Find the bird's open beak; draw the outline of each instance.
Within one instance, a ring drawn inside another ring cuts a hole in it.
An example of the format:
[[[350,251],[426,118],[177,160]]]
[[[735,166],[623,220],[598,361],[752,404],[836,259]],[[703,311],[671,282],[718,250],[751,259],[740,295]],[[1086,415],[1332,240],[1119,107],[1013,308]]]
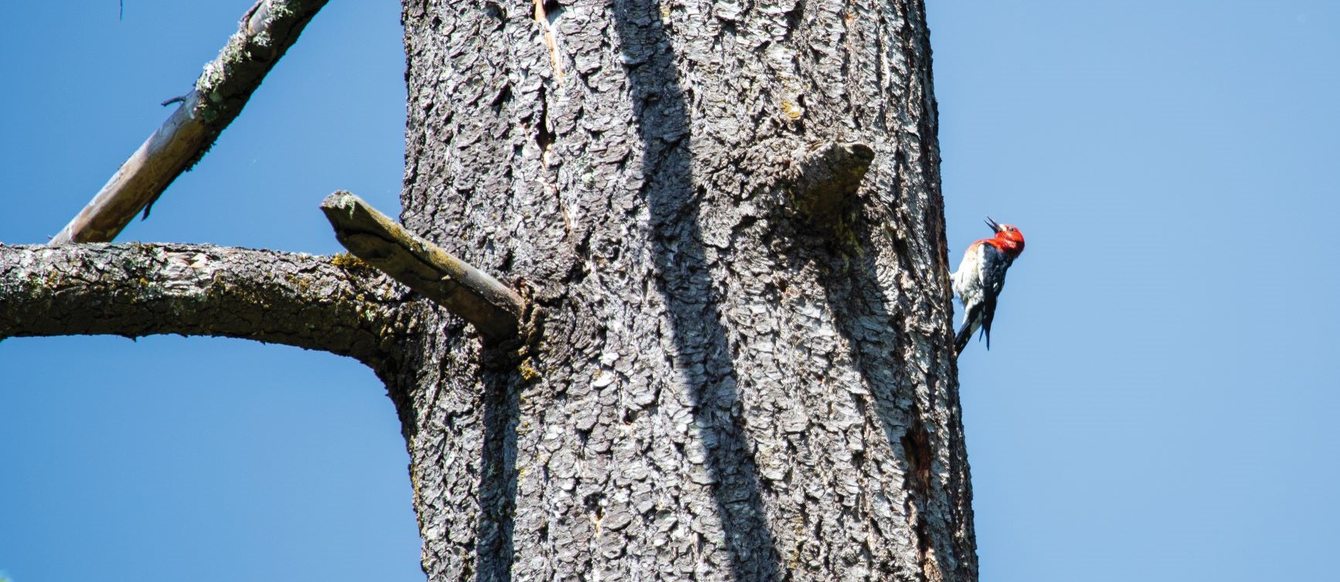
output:
[[[991,227],[994,232],[1000,232],[1000,225],[995,221],[988,216],[985,221],[988,226]]]

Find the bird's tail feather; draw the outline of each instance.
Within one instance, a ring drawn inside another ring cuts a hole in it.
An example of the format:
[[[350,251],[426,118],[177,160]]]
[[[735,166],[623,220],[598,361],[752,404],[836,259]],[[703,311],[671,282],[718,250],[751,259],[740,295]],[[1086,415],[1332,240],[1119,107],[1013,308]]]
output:
[[[973,322],[970,318],[969,320],[965,320],[955,336],[955,355],[960,354],[969,342],[975,330]]]

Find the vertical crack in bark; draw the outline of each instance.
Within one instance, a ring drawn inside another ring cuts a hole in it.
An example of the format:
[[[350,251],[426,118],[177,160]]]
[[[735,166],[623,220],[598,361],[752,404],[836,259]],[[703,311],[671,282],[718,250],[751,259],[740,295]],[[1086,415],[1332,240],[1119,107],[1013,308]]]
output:
[[[561,85],[565,77],[562,65],[562,57],[560,51],[555,24],[563,12],[563,7],[553,0],[534,0],[534,17],[537,24],[542,28],[545,45],[549,52],[556,84]]]
[[[540,149],[540,156],[542,162],[550,146],[557,137],[549,127],[547,89],[543,84],[538,90],[539,116],[536,125],[536,131],[535,140]]]
[[[706,461],[734,580],[780,580],[779,553],[765,513],[758,472],[739,409],[738,376],[731,356],[716,289],[702,244],[698,199],[693,194],[692,158],[686,137],[690,134],[689,106],[685,98],[671,42],[663,26],[658,4],[652,0],[632,0],[614,4],[615,26],[628,61],[631,96],[637,128],[643,147],[644,194],[651,213],[659,291],[667,303],[675,349],[675,367],[688,387],[701,440],[705,443]]]

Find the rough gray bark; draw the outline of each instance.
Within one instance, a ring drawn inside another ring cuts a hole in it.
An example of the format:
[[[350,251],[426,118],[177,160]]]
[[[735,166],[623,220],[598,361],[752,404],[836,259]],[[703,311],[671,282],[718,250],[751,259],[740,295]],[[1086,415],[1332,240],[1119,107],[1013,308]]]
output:
[[[521,364],[500,365],[457,325],[429,326],[407,348],[416,360],[392,382],[403,395],[426,569],[431,580],[605,578],[968,580],[976,577],[968,476],[948,333],[950,317],[927,34],[922,5],[914,1],[722,3],[702,0],[545,3],[539,23],[530,2],[405,1],[409,91],[404,224],[484,270],[531,287],[543,332]],[[875,157],[854,204],[826,221],[786,211],[793,151],[813,141],[870,143]]]
[[[133,338],[153,334],[223,336],[290,345],[354,357],[378,370],[389,363],[401,338],[399,309],[404,303],[403,288],[353,259],[201,245],[132,243],[128,244],[85,244],[56,247],[0,245],[0,338],[12,337],[87,334],[116,334]]]
[[[0,335],[69,333],[195,333],[233,335],[348,353],[374,365],[398,408],[411,459],[410,469],[428,579],[975,580],[977,575],[968,473],[957,393],[925,9],[919,0],[780,0],[751,3],[693,0],[591,2],[404,0],[409,94],[403,225],[523,293],[531,306],[519,341],[485,344],[466,323],[426,299],[411,301],[383,276],[321,258],[180,246],[102,246],[61,249],[0,248]],[[279,322],[253,317],[278,308]]]

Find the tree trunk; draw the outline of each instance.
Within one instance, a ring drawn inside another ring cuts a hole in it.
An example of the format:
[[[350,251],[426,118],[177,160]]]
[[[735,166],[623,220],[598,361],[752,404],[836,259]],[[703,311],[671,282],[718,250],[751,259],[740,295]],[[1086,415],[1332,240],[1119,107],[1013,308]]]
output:
[[[332,257],[178,244],[0,248],[0,337],[86,333],[227,335],[330,351],[357,358],[376,370],[397,405],[411,458],[410,470],[429,580],[675,579],[740,580],[975,580],[977,574],[968,473],[957,393],[928,38],[919,0],[781,0],[751,4],[698,0],[592,2],[404,0],[409,94],[403,226],[441,249],[406,234],[408,271],[384,275],[373,266],[396,264],[396,256]],[[487,337],[425,296],[451,297],[462,281],[440,281],[424,259],[453,273],[483,271],[510,285],[504,325],[477,318]],[[377,253],[378,232],[405,232],[374,216],[375,230],[341,233],[354,251]],[[327,200],[326,213],[339,224],[357,199],[344,193]]]
[[[950,310],[928,36],[922,2],[631,0],[602,2],[405,0],[409,96],[403,224],[529,295],[531,332],[524,344],[486,346],[457,318],[422,300],[408,342],[381,371],[403,419],[428,579],[825,579],[974,580],[977,572],[968,478],[950,337]],[[832,181],[828,193],[804,184],[810,157],[830,144],[867,144],[874,157],[857,190]]]

